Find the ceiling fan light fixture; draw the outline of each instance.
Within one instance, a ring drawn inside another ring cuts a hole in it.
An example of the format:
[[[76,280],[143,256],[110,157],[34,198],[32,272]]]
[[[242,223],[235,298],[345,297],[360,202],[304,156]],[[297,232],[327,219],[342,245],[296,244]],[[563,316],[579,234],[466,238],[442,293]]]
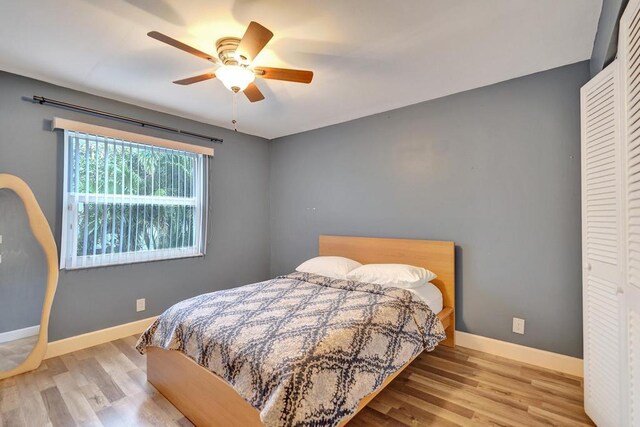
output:
[[[248,68],[243,66],[233,65],[223,65],[215,71],[216,76],[224,85],[228,89],[236,93],[242,91],[255,80],[255,74]]]
[[[206,73],[174,81],[173,84],[188,85],[213,79],[219,79],[226,88],[235,93],[242,92],[250,102],[254,103],[265,99],[259,88],[254,83],[256,76],[267,79],[309,84],[313,77],[313,71],[265,67],[253,68],[251,64],[273,37],[273,33],[269,30],[255,21],[251,21],[242,37],[223,37],[216,41],[217,58],[161,33],[154,31],[149,32],[148,36],[168,45],[216,64],[219,68]]]

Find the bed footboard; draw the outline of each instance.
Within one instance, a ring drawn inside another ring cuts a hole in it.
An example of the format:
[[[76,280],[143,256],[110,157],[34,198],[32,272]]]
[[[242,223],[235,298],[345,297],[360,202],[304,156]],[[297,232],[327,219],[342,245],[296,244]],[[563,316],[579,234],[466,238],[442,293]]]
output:
[[[259,427],[263,425],[259,417],[259,412],[248,403],[225,381],[180,352],[167,350],[150,346],[147,350],[147,378],[150,383],[196,426],[227,427]]]

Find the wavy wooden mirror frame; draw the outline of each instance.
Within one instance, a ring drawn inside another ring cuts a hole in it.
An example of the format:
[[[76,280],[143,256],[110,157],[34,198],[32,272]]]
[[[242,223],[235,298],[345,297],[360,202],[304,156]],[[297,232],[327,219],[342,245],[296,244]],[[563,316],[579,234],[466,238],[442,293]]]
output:
[[[19,366],[7,371],[0,371],[0,379],[9,377],[36,369],[41,364],[47,348],[48,340],[48,328],[50,312],[58,281],[58,261],[57,248],[49,224],[29,186],[21,179],[15,176],[7,174],[0,174],[0,190],[9,189],[16,193],[23,203],[28,218],[31,231],[37,241],[43,250],[46,258],[48,271],[46,287],[40,324],[39,336],[36,344],[25,360]]]

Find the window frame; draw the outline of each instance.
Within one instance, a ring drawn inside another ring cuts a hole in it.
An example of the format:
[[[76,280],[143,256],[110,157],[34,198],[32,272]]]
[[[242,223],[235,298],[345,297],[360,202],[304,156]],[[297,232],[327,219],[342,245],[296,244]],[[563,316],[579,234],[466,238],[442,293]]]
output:
[[[208,218],[208,154],[203,153],[204,147],[195,146],[197,150],[184,150],[190,145],[178,142],[173,146],[165,144],[169,140],[158,140],[163,143],[158,145],[147,142],[140,142],[133,140],[137,134],[113,130],[113,136],[96,133],[64,128],[63,143],[64,144],[61,247],[60,254],[60,269],[75,270],[187,258],[204,257],[206,253]],[[128,145],[142,147],[148,150],[169,151],[194,155],[193,184],[193,197],[189,198],[165,196],[83,193],[71,191],[69,174],[72,161],[70,145],[73,134],[93,138],[100,144]],[[194,224],[197,224],[194,233],[194,245],[187,247],[158,249],[105,254],[77,255],[78,243],[78,207],[84,198],[85,204],[89,201],[96,203],[102,200],[104,204],[118,203],[122,205],[137,206],[141,204],[194,207],[195,213]],[[111,129],[95,126],[96,130],[106,131],[100,133],[110,133]],[[142,141],[153,141],[153,137],[139,135]],[[66,228],[72,226],[72,233]],[[137,204],[130,201],[144,202]],[[71,243],[73,250],[69,251]]]

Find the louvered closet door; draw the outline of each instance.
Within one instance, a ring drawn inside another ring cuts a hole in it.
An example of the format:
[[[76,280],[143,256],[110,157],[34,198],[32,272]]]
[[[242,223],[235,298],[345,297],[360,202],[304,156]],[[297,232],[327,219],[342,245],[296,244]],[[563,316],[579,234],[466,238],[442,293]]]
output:
[[[627,375],[627,384],[625,398],[628,408],[627,414],[629,425],[640,426],[640,0],[631,0],[628,4],[620,24],[619,56],[623,73],[623,123],[625,147],[623,154],[624,179],[626,213],[627,251],[627,278],[624,288],[626,335],[625,344]]]
[[[621,322],[621,298],[618,292],[623,279],[622,210],[620,112],[619,68],[616,61],[581,89],[582,146],[582,201],[583,243],[583,298],[585,389],[585,411],[601,427],[623,425],[621,417],[622,408],[620,398],[622,388],[621,379]]]

